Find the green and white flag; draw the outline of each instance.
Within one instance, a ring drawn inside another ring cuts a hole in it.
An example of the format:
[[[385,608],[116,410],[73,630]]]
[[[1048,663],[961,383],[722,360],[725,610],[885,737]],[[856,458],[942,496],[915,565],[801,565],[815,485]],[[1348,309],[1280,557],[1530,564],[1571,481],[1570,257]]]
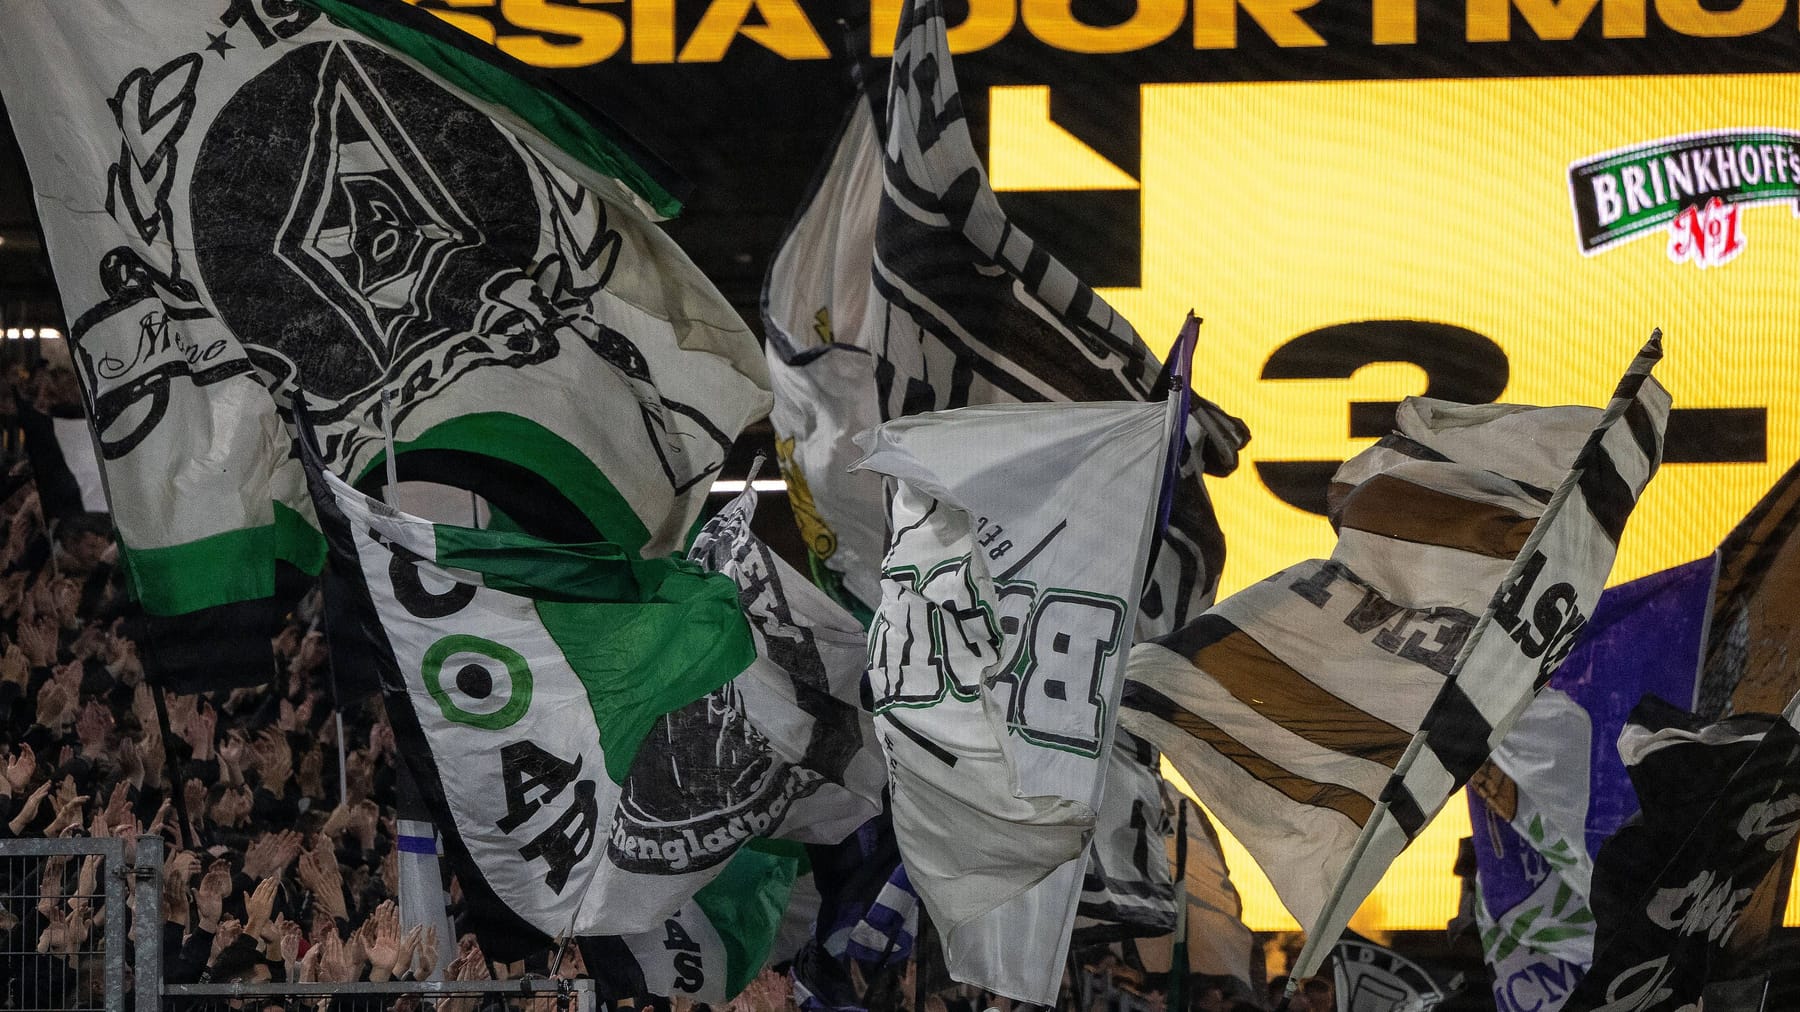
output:
[[[880,739],[888,760],[895,832],[909,877],[943,936],[947,967],[954,978],[1039,1005],[1055,1002],[1105,784],[1118,701],[1155,525],[1159,488],[1178,408],[1168,403],[1102,402],[979,406],[894,420],[858,437],[868,452],[859,466],[894,478],[890,546],[884,567],[881,602],[869,635],[869,674]]]
[[[384,425],[398,438],[400,477],[458,485],[477,493],[510,525],[559,541],[607,541],[647,559],[680,549],[735,434],[769,408],[767,369],[749,328],[653,220],[679,208],[656,169],[594,116],[530,77],[530,71],[404,4],[350,0],[6,0],[0,43],[0,90],[30,167],[127,571],[151,621],[151,669],[194,688],[267,679],[271,628],[285,610],[277,576],[317,572],[324,556],[284,419],[297,393],[305,393],[328,469],[353,482],[380,470]]]
[[[558,545],[520,534],[431,524],[370,499],[329,473],[313,472],[315,499],[332,558],[326,587],[333,662],[342,672],[381,683],[405,753],[479,918],[521,941],[570,934],[624,934],[656,927],[710,877],[680,842],[649,845],[623,829],[620,811],[630,794],[635,758],[655,755],[668,716],[710,696],[754,660],[754,646],[730,580],[676,559],[637,561],[610,544]],[[721,713],[720,725],[742,721]],[[719,749],[745,745],[721,739]]]

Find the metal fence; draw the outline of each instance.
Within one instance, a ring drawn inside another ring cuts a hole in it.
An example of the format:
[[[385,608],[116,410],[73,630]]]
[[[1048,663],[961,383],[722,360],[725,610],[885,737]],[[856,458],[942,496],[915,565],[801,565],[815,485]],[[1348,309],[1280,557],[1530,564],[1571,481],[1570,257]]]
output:
[[[455,982],[166,984],[162,946],[162,881],[164,845],[160,837],[142,836],[130,841],[114,838],[0,840],[0,1010],[7,1012],[384,1012],[599,1012],[592,981],[548,979]],[[138,930],[127,932],[132,908],[147,913]]]
[[[0,846],[0,1007],[19,1012],[78,1010],[123,1012],[127,981],[126,840],[114,839],[11,839]]]
[[[504,981],[351,983],[347,984],[255,984],[247,983],[167,985],[163,988],[163,1009],[167,1012],[405,1012],[597,1012],[592,980],[525,979]]]

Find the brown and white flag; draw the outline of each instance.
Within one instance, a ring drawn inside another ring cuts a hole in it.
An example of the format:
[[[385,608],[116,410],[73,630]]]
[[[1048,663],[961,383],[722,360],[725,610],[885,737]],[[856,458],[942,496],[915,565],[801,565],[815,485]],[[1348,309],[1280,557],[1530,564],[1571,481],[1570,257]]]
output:
[[[1340,539],[1331,559],[1302,562],[1234,595],[1173,634],[1133,648],[1120,723],[1159,747],[1269,874],[1282,901],[1312,935],[1296,973],[1309,975],[1388,865],[1486,758],[1571,648],[1602,590],[1627,518],[1659,463],[1670,397],[1649,375],[1662,350],[1655,336],[1633,361],[1607,408],[1462,405],[1415,397],[1401,405],[1396,432],[1345,464],[1334,478],[1330,514]]]

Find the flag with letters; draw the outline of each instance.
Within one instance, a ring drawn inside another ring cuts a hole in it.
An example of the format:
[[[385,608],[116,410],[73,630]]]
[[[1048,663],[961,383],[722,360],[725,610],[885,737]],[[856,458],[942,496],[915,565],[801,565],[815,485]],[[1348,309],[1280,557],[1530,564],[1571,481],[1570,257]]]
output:
[[[820,578],[870,606],[878,600],[885,500],[878,476],[844,470],[857,456],[851,436],[882,421],[969,405],[1049,401],[1159,400],[1159,362],[1131,324],[1044,247],[1007,220],[977,156],[963,113],[939,0],[906,0],[886,87],[866,69],[834,147],[770,266],[762,304],[776,405],[771,417],[798,521]],[[1169,630],[1210,603],[1223,563],[1224,547],[1200,473],[1230,474],[1248,430],[1217,407],[1196,397],[1188,427],[1194,453],[1185,460],[1182,486],[1139,613],[1147,629]]]
[[[1488,757],[1575,643],[1600,595],[1629,514],[1659,464],[1670,398],[1649,374],[1662,351],[1655,336],[1632,363],[1605,409],[1452,404],[1418,397],[1402,403],[1393,433],[1340,467],[1331,486],[1330,512],[1340,537],[1331,559],[1302,562],[1230,597],[1178,632],[1134,648],[1121,724],[1160,747],[1210,808],[1268,872],[1279,897],[1310,934],[1295,973],[1313,974],[1346,922],[1391,862]]]
[[[1592,903],[1597,923],[1593,966],[1563,1008],[1568,1012],[1675,1012],[1697,1009],[1708,982],[1730,976],[1729,950],[1756,889],[1793,843],[1800,828],[1800,736],[1787,715],[1741,714],[1710,724],[1655,697],[1645,697],[1616,743],[1643,810],[1602,846],[1594,862]]]
[[[348,481],[380,480],[384,428],[398,440],[400,476],[474,490],[509,524],[556,541],[607,540],[647,559],[680,549],[737,431],[768,410],[767,371],[750,330],[653,219],[678,210],[667,173],[593,114],[505,56],[407,5],[363,0],[61,0],[10,4],[0,42],[0,92],[28,160],[127,575],[149,618],[147,661],[153,675],[193,689],[270,677],[268,638],[325,554],[284,418],[302,390],[318,427],[325,466]]]
[[[986,405],[896,419],[862,436],[867,455],[859,464],[895,481],[882,597],[869,636],[869,678],[879,737],[888,760],[894,828],[909,878],[942,936],[947,969],[956,979],[1041,1005],[1055,1001],[1106,781],[1123,660],[1129,647],[1179,400],[1162,404],[1123,402]]]
[[[1692,701],[1705,640],[1717,561],[1712,556],[1611,588],[1602,595],[1580,641],[1468,787],[1479,893],[1476,918],[1499,1012],[1556,1012],[1593,959],[1594,917],[1589,903],[1594,853],[1639,807],[1615,744],[1634,706],[1647,693],[1683,706]]]
[[[833,712],[860,653],[780,637],[795,634],[794,614],[765,600],[771,589],[736,580],[755,569],[732,525],[748,518],[741,508],[715,526],[705,543],[733,572],[715,572],[680,557],[640,560],[611,543],[557,544],[516,532],[435,525],[368,498],[322,468],[309,441],[302,448],[316,508],[331,551],[326,588],[333,663],[346,673],[381,684],[401,743],[489,951],[506,958],[565,936],[669,934],[669,921],[695,902],[714,926],[764,924],[756,911],[773,902],[764,951],[786,905],[737,886],[705,892],[756,837],[833,843],[876,811],[882,782],[870,742],[853,715],[847,729]],[[682,922],[690,937],[703,937],[696,915]],[[747,594],[760,600],[748,622],[741,601]],[[855,623],[840,615],[840,640]],[[736,979],[714,965],[714,980]]]

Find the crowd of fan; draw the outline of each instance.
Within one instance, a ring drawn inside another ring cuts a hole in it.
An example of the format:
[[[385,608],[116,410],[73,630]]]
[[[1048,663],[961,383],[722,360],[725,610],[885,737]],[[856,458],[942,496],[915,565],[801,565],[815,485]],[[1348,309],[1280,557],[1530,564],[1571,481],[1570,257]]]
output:
[[[140,834],[165,842],[160,928],[166,982],[339,982],[425,979],[438,970],[440,943],[432,929],[403,930],[396,905],[399,873],[394,809],[396,741],[377,697],[334,710],[315,594],[272,641],[271,676],[248,688],[198,695],[163,693],[164,717],[129,629],[130,607],[106,516],[82,513],[47,523],[15,429],[0,425],[0,611],[0,838],[118,837],[130,855]],[[100,858],[0,861],[0,1009],[100,1005]],[[486,959],[472,935],[462,935],[442,976],[452,980],[504,979],[530,973],[571,977],[584,973],[578,951],[508,965]],[[1071,1008],[1161,1012],[1164,997],[1122,967],[1102,966],[1087,975],[1103,986],[1070,987]],[[45,415],[78,411],[71,374],[52,370],[2,379]],[[731,1007],[738,1012],[778,1012],[796,1007],[786,975],[766,971]],[[986,996],[929,995],[923,1007],[945,1012],[987,1005]],[[1248,1008],[1204,987],[1189,1006],[1210,1012]],[[0,389],[0,415],[12,413],[13,390]],[[133,943],[150,922],[133,914]],[[453,878],[449,890],[453,920],[460,901]],[[662,1006],[682,1010],[706,1008],[679,1000]]]

